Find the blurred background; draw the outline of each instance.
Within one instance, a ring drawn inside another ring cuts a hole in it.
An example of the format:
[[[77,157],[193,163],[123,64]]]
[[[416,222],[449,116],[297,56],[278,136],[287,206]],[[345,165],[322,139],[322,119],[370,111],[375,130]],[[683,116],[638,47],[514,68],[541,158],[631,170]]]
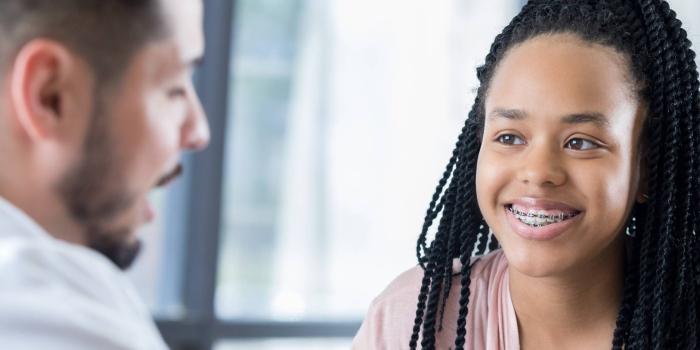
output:
[[[145,252],[129,274],[150,307],[166,340],[174,350],[245,350],[348,349],[371,301],[395,276],[416,264],[415,244],[429,200],[445,166],[472,101],[477,84],[475,68],[481,64],[495,36],[523,4],[523,0],[204,0],[207,47],[205,62],[194,78],[212,127],[212,143],[206,151],[185,159],[186,174],[171,189],[153,194],[159,209],[159,219],[144,230]],[[671,0],[695,43],[700,41],[700,3],[696,0]]]

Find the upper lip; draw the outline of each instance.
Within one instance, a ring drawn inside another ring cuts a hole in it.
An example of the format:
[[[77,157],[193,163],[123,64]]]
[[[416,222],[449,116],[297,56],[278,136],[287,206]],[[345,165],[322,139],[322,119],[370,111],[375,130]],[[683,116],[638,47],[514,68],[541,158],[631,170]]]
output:
[[[573,211],[579,212],[583,210],[573,205],[558,200],[542,198],[532,197],[520,197],[507,202],[507,205],[514,204],[520,207],[537,210],[550,210]]]
[[[156,187],[162,187],[168,184],[173,180],[181,175],[183,168],[181,164],[178,164],[168,173],[159,179],[160,180],[156,183]]]

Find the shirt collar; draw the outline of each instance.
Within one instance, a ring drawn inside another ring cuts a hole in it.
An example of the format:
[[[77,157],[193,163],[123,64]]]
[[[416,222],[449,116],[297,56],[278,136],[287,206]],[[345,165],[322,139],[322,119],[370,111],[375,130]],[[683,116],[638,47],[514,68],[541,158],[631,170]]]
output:
[[[53,237],[34,220],[27,214],[19,208],[14,205],[1,196],[0,197],[0,237],[11,235],[22,235],[37,239],[49,239]]]

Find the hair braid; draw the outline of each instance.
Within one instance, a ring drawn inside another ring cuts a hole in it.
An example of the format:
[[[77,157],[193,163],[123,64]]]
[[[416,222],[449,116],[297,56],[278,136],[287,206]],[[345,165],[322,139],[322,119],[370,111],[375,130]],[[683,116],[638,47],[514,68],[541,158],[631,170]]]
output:
[[[418,240],[417,251],[417,256],[419,264],[424,268],[424,273],[419,294],[415,319],[411,338],[409,345],[411,349],[416,349],[417,343],[419,339],[421,327],[423,324],[425,312],[426,302],[428,298],[428,294],[431,289],[432,281],[438,277],[434,276],[436,265],[433,261],[426,269],[424,263],[429,260],[431,256],[435,256],[436,253],[426,248],[425,244],[428,230],[437,216],[443,209],[445,204],[446,198],[443,194],[443,190],[451,177],[457,160],[458,153],[462,148],[465,139],[464,135],[467,129],[467,124],[465,124],[457,142],[447,166],[433,196]],[[421,248],[425,255],[421,257]]]
[[[425,311],[426,301],[432,274],[434,268],[432,263],[428,263],[427,267],[424,271],[424,275],[422,279],[417,305],[416,315],[414,321],[414,325],[411,338],[409,344],[410,350],[415,350],[418,342],[420,331],[423,320],[423,316]]]
[[[632,311],[634,306],[634,302],[638,287],[637,280],[637,265],[635,261],[628,261],[625,270],[626,275],[624,283],[624,289],[622,301],[620,309],[616,323],[616,327],[613,336],[613,350],[621,350],[623,345],[627,342],[629,325],[632,315]],[[636,244],[636,240],[630,239],[628,244],[632,245]]]
[[[693,238],[693,204],[697,198],[693,192],[695,157],[695,151],[691,148],[686,152],[680,152],[680,161],[678,165],[678,173],[684,175],[677,177],[679,192],[687,195],[674,201],[681,207],[679,211],[680,216],[672,237],[680,254],[675,254],[679,272],[675,274],[675,279],[672,285],[675,289],[672,299],[671,313],[680,316],[671,320],[672,334],[679,335],[678,344],[685,348],[694,346],[693,338],[696,327],[686,327],[694,324],[690,317],[695,311],[689,311],[687,300],[695,297],[691,287],[694,283],[692,271],[688,271]],[[675,44],[674,49],[677,60],[679,87],[677,91],[677,97],[681,102],[679,108],[681,115],[678,119],[678,144],[689,144],[693,142],[694,136],[693,126],[689,124],[693,111],[693,99],[698,99],[698,91],[693,89],[693,83],[691,79],[697,79],[697,67],[694,61],[694,54],[690,49],[690,42],[687,38],[687,33],[681,28],[681,23],[676,17],[675,12],[664,3],[661,8],[664,20],[669,31],[670,43]],[[694,71],[695,74],[679,75],[685,71]]]
[[[679,244],[674,240],[677,230],[677,193],[678,185],[677,181],[678,161],[679,117],[675,108],[664,108],[663,112],[671,120],[664,124],[664,156],[661,163],[663,170],[663,185],[661,200],[664,204],[665,208],[663,216],[662,229],[658,238],[660,242],[657,262],[658,266],[654,281],[655,281],[652,326],[653,324],[652,343],[654,349],[660,350],[666,348],[667,338],[670,334],[670,316],[677,302],[671,299],[672,279],[672,273],[675,269],[676,254],[672,254],[672,245]],[[663,69],[659,69],[666,78],[663,86],[664,106],[672,106],[678,99],[678,93],[680,89],[678,81],[680,77],[670,41],[664,30],[660,30],[661,52]]]
[[[423,322],[422,344],[423,349],[434,349],[436,317],[441,294],[440,292],[444,286],[444,279],[438,275],[444,272],[445,264],[444,254],[446,253],[446,237],[448,234],[447,228],[454,211],[454,203],[456,199],[455,190],[456,182],[451,181],[445,193],[445,205],[443,209],[443,215],[440,221],[434,241],[430,248],[429,260],[434,262],[436,276],[432,278],[427,300],[426,310]]]
[[[663,113],[663,105],[664,101],[663,90],[656,89],[649,99],[649,111],[647,122],[649,126],[649,169],[648,182],[649,191],[652,195],[649,201],[647,223],[641,236],[639,279],[640,288],[631,326],[631,335],[633,340],[629,348],[647,349],[651,347],[651,335],[648,330],[652,327],[652,319],[648,317],[652,312],[652,305],[653,289],[652,279],[654,272],[658,232],[655,232],[657,216],[661,202],[656,195],[662,193],[659,182],[659,173],[663,168],[660,163],[663,145],[663,128],[659,127],[659,120]],[[643,22],[646,29],[643,35],[646,40],[651,62],[650,80],[662,87],[665,81],[661,51],[662,44],[660,36],[661,26],[652,0],[643,0],[640,4]]]
[[[480,222],[484,220],[480,215],[475,217],[473,208],[466,208],[465,206],[464,210],[470,210],[465,215],[465,220],[462,225],[460,238],[462,242],[461,253],[459,257],[461,266],[460,271],[460,288],[459,311],[457,322],[457,338],[455,342],[456,349],[462,349],[466,332],[466,318],[468,310],[468,302],[470,291],[470,285],[471,281],[470,276],[471,264],[469,260],[473,251],[475,243],[477,239],[477,235],[472,233],[479,231]],[[467,172],[470,173],[467,179],[473,179],[478,155],[478,147],[471,147],[469,152],[465,155],[465,161]],[[465,197],[472,198],[476,197],[474,180],[465,182]],[[481,227],[486,230],[486,234],[488,234],[488,228],[485,223]],[[478,143],[478,137],[472,137],[473,143]],[[472,133],[476,133],[478,129],[476,126],[472,129]]]
[[[626,243],[628,247],[626,256],[624,290],[616,325],[613,336],[613,350],[621,350],[625,344],[629,344],[630,325],[636,305],[635,301],[639,293],[639,255],[634,253],[639,251],[640,240],[638,233],[638,226],[645,227],[643,212],[647,209],[638,203],[633,209],[626,229],[629,236]],[[612,6],[621,17],[625,33],[629,40],[635,48],[630,54],[630,60],[642,60],[638,52],[646,52],[646,43],[643,39],[646,35],[644,27],[641,21],[639,9],[632,7],[632,2],[625,0],[612,1]],[[646,145],[641,145],[644,151]]]
[[[698,346],[697,301],[700,278],[700,248],[696,234],[700,227],[700,216],[693,206],[700,198],[700,161],[696,159],[700,151],[694,140],[700,133],[700,87],[694,53],[679,20],[664,0],[555,0],[539,1],[531,0],[494,41],[483,66],[477,69],[480,86],[472,109],[463,128],[451,157],[430,203],[417,245],[418,262],[424,269],[410,347],[415,350],[422,331],[421,348],[434,349],[436,345],[436,318],[439,311],[441,326],[453,280],[452,260],[458,257],[461,263],[459,308],[455,349],[463,349],[468,335],[466,329],[471,279],[471,257],[500,247],[476,205],[475,175],[483,125],[484,98],[494,71],[508,49],[538,35],[558,33],[572,33],[587,41],[612,47],[627,57],[635,92],[649,107],[642,132],[643,186],[651,196],[647,202],[634,204],[626,229],[631,236],[626,240],[627,252],[623,292],[612,343],[613,349],[692,349]],[[440,222],[430,248],[426,248],[428,230],[440,214]]]
[[[450,179],[456,160],[456,150],[460,148],[459,144],[463,141],[459,140],[452,156],[434,193],[425,217],[423,226],[421,231],[416,248],[416,254],[419,264],[425,269],[424,263],[427,255],[426,243],[428,230],[437,216],[442,210],[444,203],[444,196],[441,196],[444,187]],[[422,250],[424,254],[420,254]]]
[[[475,131],[478,126],[473,123],[473,119],[468,118],[465,124],[465,146],[459,151],[459,165],[455,170],[454,175],[455,189],[459,199],[455,202],[454,214],[449,227],[449,233],[450,241],[458,241],[462,243],[453,245],[453,249],[449,249],[445,257],[445,269],[443,277],[445,285],[441,302],[441,310],[440,312],[441,322],[439,330],[441,329],[448,297],[452,286],[453,268],[452,259],[465,255],[460,253],[468,249],[473,250],[474,242],[476,235],[470,235],[469,232],[477,232],[483,229],[484,225],[475,224],[477,219],[472,217],[473,210],[473,200],[467,200],[475,198],[475,186],[473,182],[465,180],[473,178],[472,172],[476,169],[476,158],[479,154],[473,150],[478,149],[478,145],[472,145],[478,139],[473,137]]]

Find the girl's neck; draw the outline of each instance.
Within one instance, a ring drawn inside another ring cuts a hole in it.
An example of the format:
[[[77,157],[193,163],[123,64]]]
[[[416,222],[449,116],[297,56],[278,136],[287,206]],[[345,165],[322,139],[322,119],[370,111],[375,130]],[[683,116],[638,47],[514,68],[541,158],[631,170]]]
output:
[[[624,265],[624,237],[620,237],[596,258],[582,266],[574,268],[560,276],[539,277],[535,278],[520,273],[513,268],[509,268],[510,290],[514,308],[517,316],[520,339],[522,349],[584,349],[609,348],[612,343],[612,337],[622,296]]]

